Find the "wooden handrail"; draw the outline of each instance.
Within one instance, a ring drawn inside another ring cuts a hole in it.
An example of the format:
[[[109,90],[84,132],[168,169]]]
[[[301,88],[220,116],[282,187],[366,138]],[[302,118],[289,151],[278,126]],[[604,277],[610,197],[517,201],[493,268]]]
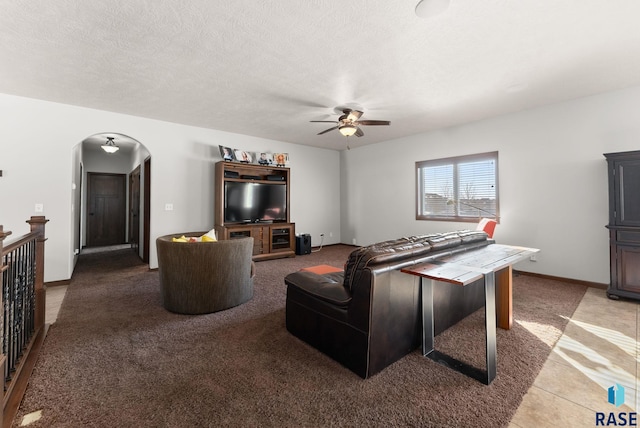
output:
[[[13,241],[5,246],[0,246],[2,250],[2,256],[3,256],[13,251],[38,236],[38,232],[29,232],[21,237],[19,240]]]

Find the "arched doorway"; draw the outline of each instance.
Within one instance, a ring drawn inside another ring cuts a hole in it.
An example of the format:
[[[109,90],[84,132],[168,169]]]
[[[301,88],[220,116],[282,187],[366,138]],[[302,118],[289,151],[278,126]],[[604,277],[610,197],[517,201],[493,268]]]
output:
[[[102,247],[120,243],[129,245],[145,263],[149,262],[150,229],[149,224],[151,155],[144,145],[132,137],[117,132],[102,132],[87,137],[81,142],[77,157],[77,182],[81,183],[81,187],[77,193],[75,205],[79,207],[75,214],[75,219],[77,226],[77,248]]]

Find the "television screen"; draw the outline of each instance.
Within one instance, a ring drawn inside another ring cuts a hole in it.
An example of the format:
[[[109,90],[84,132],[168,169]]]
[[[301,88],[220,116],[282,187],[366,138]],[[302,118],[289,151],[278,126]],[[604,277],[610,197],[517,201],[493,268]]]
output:
[[[224,215],[226,223],[237,223],[263,221],[286,221],[287,217],[286,210],[286,185],[282,184],[256,183],[248,182],[225,182],[225,204]]]

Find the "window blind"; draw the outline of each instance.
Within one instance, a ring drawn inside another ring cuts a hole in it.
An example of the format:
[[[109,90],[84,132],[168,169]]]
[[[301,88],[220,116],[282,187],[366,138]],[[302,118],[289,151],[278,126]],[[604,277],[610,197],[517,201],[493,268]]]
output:
[[[417,162],[418,190],[417,219],[434,219],[472,221],[485,217],[492,218],[498,218],[498,152],[489,153]]]

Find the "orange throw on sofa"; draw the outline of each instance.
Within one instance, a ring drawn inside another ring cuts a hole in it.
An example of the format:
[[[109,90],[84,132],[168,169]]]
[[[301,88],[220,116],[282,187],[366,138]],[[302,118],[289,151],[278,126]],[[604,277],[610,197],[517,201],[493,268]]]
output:
[[[312,272],[320,275],[328,273],[337,272],[341,272],[344,270],[343,269],[328,265],[316,265],[318,266],[314,266],[301,269],[301,271],[303,271]]]

